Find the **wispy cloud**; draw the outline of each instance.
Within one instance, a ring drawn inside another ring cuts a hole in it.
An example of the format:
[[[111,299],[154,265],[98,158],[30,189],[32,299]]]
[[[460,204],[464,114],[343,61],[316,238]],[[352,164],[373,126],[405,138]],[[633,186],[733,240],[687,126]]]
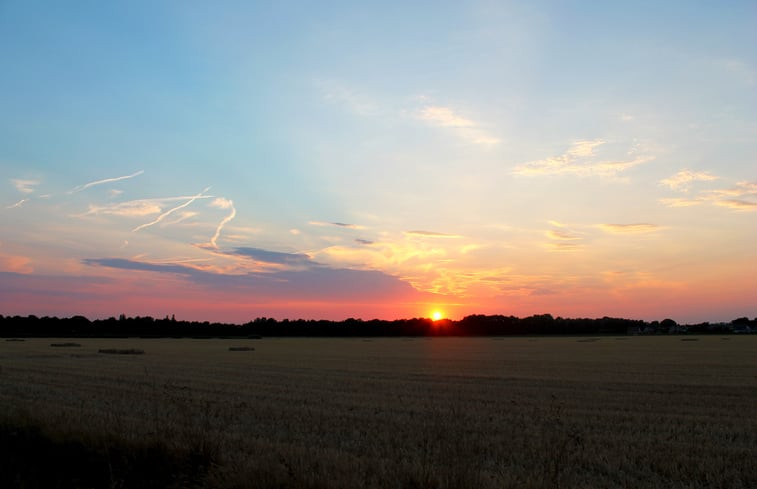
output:
[[[372,116],[379,115],[381,111],[379,104],[368,96],[352,88],[348,87],[341,83],[333,81],[322,81],[318,83],[320,89],[326,101],[342,105],[352,112],[361,116]]]
[[[324,227],[328,226],[332,226],[344,228],[349,229],[365,229],[365,227],[361,225],[339,222],[310,221],[309,222],[310,225]]]
[[[744,61],[739,59],[726,59],[721,62],[724,69],[729,73],[737,80],[750,86],[757,85],[757,70]]]
[[[416,296],[411,286],[397,278],[379,271],[336,268],[325,266],[311,267],[301,270],[284,270],[272,272],[264,272],[220,273],[210,268],[201,268],[184,263],[153,263],[115,258],[83,259],[85,265],[119,269],[171,274],[181,276],[211,290],[222,290],[224,295],[239,293],[249,298],[250,294],[266,298],[286,296],[292,300],[317,299],[332,299],[338,297],[343,300],[386,300],[399,298],[406,300]]]
[[[555,251],[565,252],[568,251],[576,251],[580,250],[584,248],[583,244],[572,242],[559,241],[555,242],[549,242],[544,245],[550,250]]]
[[[32,262],[31,258],[25,256],[7,255],[0,252],[0,270],[7,272],[13,272],[21,274],[30,274],[34,272],[33,262]]]
[[[744,200],[734,199],[725,199],[716,202],[716,206],[717,205],[737,210],[757,210],[757,202],[753,202]]]
[[[224,226],[233,219],[236,215],[236,210],[234,206],[232,201],[227,199],[222,198],[218,198],[211,202],[210,206],[222,209],[231,209],[230,214],[223,219],[221,221],[218,225],[214,234],[210,240],[210,245],[214,248],[218,248],[217,241]]]
[[[740,181],[736,183],[736,185],[730,188],[712,190],[705,192],[711,196],[720,197],[737,197],[746,196],[757,197],[757,182]]]
[[[543,245],[549,250],[562,252],[569,251],[576,251],[584,248],[584,238],[581,233],[571,230],[566,224],[555,221],[549,221],[549,224],[559,229],[552,229],[545,231],[545,235],[550,240]]]
[[[196,195],[192,197],[184,203],[178,206],[172,208],[165,212],[161,214],[154,220],[148,223],[143,224],[133,229],[132,232],[136,232],[140,230],[154,225],[162,221],[166,217],[179,210],[186,207],[191,204],[196,200],[204,196],[204,193],[208,191],[211,187],[206,187],[203,191]]]
[[[683,198],[660,198],[660,203],[669,207],[689,207],[698,205],[703,204],[704,200],[700,198],[691,199]]]
[[[461,128],[466,127],[476,127],[475,123],[469,119],[463,117],[456,113],[450,107],[436,106],[427,106],[419,111],[418,118],[437,126]]]
[[[134,200],[100,206],[92,204],[84,215],[113,215],[125,217],[141,217],[162,212],[164,203],[171,202],[182,201],[194,198],[195,196],[179,196],[173,197]],[[213,196],[204,195],[197,198],[202,199],[213,198]],[[81,218],[81,215],[76,216]]]
[[[661,204],[671,207],[687,207],[707,203],[735,210],[753,210],[757,209],[757,182],[741,181],[729,188],[713,189],[700,191],[695,197],[686,199],[682,198],[666,198],[660,199]]]
[[[700,181],[711,181],[720,178],[707,172],[696,172],[685,169],[668,178],[661,180],[660,183],[674,190],[679,191],[688,192],[692,183]]]
[[[589,157],[594,155],[594,149],[602,145],[606,144],[606,141],[600,140],[584,140],[574,142],[569,149],[566,154],[573,157]]]
[[[572,233],[567,231],[557,230],[547,230],[546,235],[551,239],[568,241],[573,240],[577,240],[581,239],[581,236]]]
[[[74,188],[67,193],[71,194],[76,193],[95,186],[124,180],[133,178],[140,175],[145,171],[141,170],[129,175],[110,178],[89,182],[78,186]]]
[[[163,225],[174,225],[180,223],[184,221],[192,218],[198,215],[198,213],[193,211],[185,211],[178,214],[175,219],[168,221],[164,221]]]
[[[564,154],[540,160],[529,162],[515,167],[512,174],[528,176],[559,175],[564,174],[582,176],[615,177],[619,174],[631,168],[653,160],[651,156],[638,155],[630,150],[626,156],[630,159],[598,159],[594,149],[607,143],[602,140],[593,140],[591,141],[575,141]]]
[[[413,230],[409,231],[405,231],[404,233],[406,236],[417,237],[431,238],[452,239],[463,238],[460,235],[443,233],[430,231],[420,230]]]
[[[91,205],[85,215],[112,215],[126,217],[140,217],[160,213],[162,209],[158,203],[148,200],[136,200],[116,204],[103,206]]]
[[[416,114],[416,118],[428,124],[438,127],[452,129],[462,138],[473,144],[491,146],[499,144],[501,140],[484,130],[481,125],[470,119],[459,114],[453,109],[449,107],[434,105],[428,105],[419,110]]]
[[[598,225],[599,228],[608,233],[615,234],[638,234],[654,232],[659,230],[660,226],[648,223],[633,223],[631,224],[602,224]]]
[[[37,180],[15,179],[11,179],[10,181],[19,192],[27,194],[35,192],[35,187],[41,183]]]
[[[29,201],[29,199],[22,199],[17,202],[11,205],[7,206],[6,205],[6,209],[10,209],[17,208],[21,207],[23,204]]]
[[[249,247],[238,247],[233,250],[232,254],[250,258],[255,261],[267,264],[294,266],[308,266],[317,265],[309,255],[301,253],[292,253],[278,252]]]

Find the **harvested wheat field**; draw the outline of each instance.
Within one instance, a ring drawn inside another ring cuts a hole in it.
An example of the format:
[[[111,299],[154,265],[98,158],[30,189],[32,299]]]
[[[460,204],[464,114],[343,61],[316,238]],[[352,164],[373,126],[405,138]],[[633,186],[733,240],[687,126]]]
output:
[[[631,488],[757,488],[757,336],[652,337],[283,339],[77,339],[78,348],[50,348],[63,340],[44,338],[0,343],[1,486],[6,487],[86,487],[357,488],[542,488],[626,487]]]

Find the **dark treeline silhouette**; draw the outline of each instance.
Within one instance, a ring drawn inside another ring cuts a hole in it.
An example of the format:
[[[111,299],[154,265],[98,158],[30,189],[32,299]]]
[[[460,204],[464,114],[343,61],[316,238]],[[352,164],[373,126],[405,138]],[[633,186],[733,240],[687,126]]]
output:
[[[118,318],[90,320],[82,315],[68,318],[25,316],[0,316],[0,337],[223,337],[288,336],[334,336],[343,337],[366,336],[491,336],[514,335],[597,335],[711,333],[757,333],[757,319],[739,318],[727,323],[680,325],[671,319],[649,322],[638,320],[604,317],[599,319],[554,317],[549,314],[535,315],[523,318],[500,315],[471,315],[457,321],[446,319],[434,321],[428,318],[420,318],[393,320],[364,320],[351,318],[342,321],[290,319],[279,320],[262,317],[243,324],[215,323],[177,320],[173,318],[156,319],[151,317],[127,317],[123,314]]]

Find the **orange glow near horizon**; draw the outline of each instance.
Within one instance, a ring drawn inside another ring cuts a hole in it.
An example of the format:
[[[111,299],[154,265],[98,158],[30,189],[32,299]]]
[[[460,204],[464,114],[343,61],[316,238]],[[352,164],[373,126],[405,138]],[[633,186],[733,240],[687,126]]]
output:
[[[445,316],[444,315],[441,311],[437,310],[434,310],[431,315],[431,317],[433,321],[437,321],[443,318]]]

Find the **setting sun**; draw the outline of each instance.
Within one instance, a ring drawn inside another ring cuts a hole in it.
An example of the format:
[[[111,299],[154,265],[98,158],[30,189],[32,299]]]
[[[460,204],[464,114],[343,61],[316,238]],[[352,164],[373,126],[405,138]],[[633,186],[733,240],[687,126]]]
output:
[[[443,318],[443,315],[441,311],[440,311],[437,310],[433,312],[431,318],[435,321],[437,321]]]

